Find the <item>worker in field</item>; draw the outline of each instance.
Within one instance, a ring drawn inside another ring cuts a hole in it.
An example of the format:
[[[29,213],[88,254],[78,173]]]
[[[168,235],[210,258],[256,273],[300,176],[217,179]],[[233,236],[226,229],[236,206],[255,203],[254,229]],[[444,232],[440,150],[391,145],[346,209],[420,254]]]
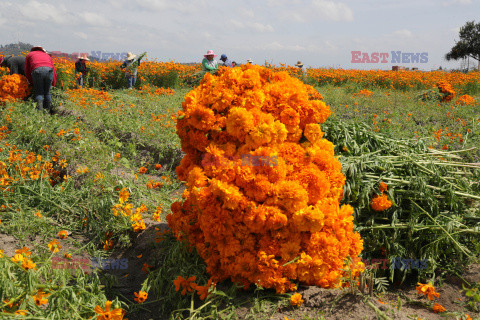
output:
[[[14,74],[18,74],[25,75],[25,57],[21,56],[17,56],[9,55],[10,56],[1,57],[0,64],[0,66],[4,67],[8,67],[11,75]]]
[[[52,112],[52,104],[50,90],[52,85],[55,86],[57,81],[56,71],[51,57],[47,53],[45,49],[41,46],[32,47],[25,59],[25,75],[31,85],[32,83],[34,90],[34,95],[37,105],[37,109]]]
[[[75,64],[75,74],[77,79],[77,83],[78,87],[82,87],[86,76],[90,69],[86,66],[86,61],[89,61],[89,58],[85,56],[79,56],[77,61]]]
[[[146,52],[143,53],[139,56],[136,55],[130,52],[128,52],[126,59],[121,66],[121,68],[126,70],[125,71],[125,72],[129,90],[134,88],[137,78],[137,68],[140,66],[141,60],[146,54]]]
[[[303,67],[303,63],[300,61],[296,61],[298,62],[294,65],[300,69],[301,73],[300,75],[305,75],[306,71]]]
[[[218,62],[215,60],[213,59],[218,55],[215,55],[213,50],[209,50],[208,49],[207,54],[204,55],[204,59],[202,61],[202,70],[207,72],[214,73],[218,70]]]
[[[224,63],[221,65],[228,67],[233,67],[232,62],[228,59],[226,54],[222,54],[220,60]]]

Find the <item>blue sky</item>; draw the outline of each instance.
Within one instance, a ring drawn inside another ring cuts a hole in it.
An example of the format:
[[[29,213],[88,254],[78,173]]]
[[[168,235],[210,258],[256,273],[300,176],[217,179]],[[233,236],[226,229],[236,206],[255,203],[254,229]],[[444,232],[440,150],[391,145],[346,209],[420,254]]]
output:
[[[201,60],[208,49],[214,50],[216,54],[225,53],[233,60],[243,64],[249,57],[257,64],[269,63],[294,65],[300,59],[306,67],[334,67],[362,69],[391,69],[392,63],[351,63],[353,50],[368,53],[399,51],[406,53],[428,53],[428,63],[405,63],[397,64],[409,67],[418,67],[424,70],[436,69],[440,66],[454,68],[459,66],[460,62],[445,62],[444,56],[458,39],[458,29],[468,21],[479,19],[480,0],[412,0],[396,1],[351,0],[339,1],[317,0],[250,0],[244,1],[168,0],[62,0],[2,0],[2,9],[0,13],[1,45],[19,41],[43,45],[48,51],[77,52],[147,52],[149,57],[162,61],[192,62]]]

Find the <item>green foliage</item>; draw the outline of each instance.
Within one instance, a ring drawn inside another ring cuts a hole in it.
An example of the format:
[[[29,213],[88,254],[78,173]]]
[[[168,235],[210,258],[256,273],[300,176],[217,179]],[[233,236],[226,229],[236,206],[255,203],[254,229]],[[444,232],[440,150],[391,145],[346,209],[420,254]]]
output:
[[[444,96],[441,92],[439,92],[438,88],[431,88],[433,89],[426,90],[421,93],[422,94],[417,95],[416,99],[418,100],[425,101],[441,101]]]
[[[476,202],[480,201],[479,186],[480,168],[461,164],[461,157],[454,153],[436,151],[428,148],[423,140],[392,139],[382,134],[373,132],[369,126],[361,123],[350,124],[331,118],[323,126],[327,139],[336,145],[336,153],[341,154],[342,169],[347,179],[345,184],[343,202],[352,205],[355,209],[355,225],[364,240],[363,258],[382,258],[429,259],[429,269],[422,272],[432,272],[438,267],[449,265],[459,268],[476,252],[472,242],[479,234],[480,222],[469,217],[480,218],[480,213],[471,206],[472,201]],[[388,196],[393,203],[393,207],[383,212],[375,212],[370,207],[370,202],[373,196],[379,193],[378,186],[382,181],[388,184]],[[390,268],[391,281],[397,272],[402,280],[411,270],[397,270]],[[341,146],[346,146],[347,152]]]

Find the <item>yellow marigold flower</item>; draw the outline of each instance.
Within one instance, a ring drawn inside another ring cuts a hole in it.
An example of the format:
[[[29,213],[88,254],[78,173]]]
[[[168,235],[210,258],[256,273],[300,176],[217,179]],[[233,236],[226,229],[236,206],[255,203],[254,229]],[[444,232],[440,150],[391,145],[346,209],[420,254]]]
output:
[[[28,310],[19,310],[21,309],[17,310],[13,313],[16,315],[26,315],[28,314]]]
[[[290,304],[293,306],[301,306],[299,305],[303,304],[304,300],[302,299],[302,295],[298,293],[296,293],[292,295],[290,299]]]
[[[12,260],[15,264],[16,263],[24,261],[25,257],[21,254],[15,254],[14,257],[11,258],[11,262]]]
[[[54,253],[59,252],[59,248],[60,250],[61,248],[60,242],[59,242],[55,239],[52,240],[52,241],[48,243],[48,247],[51,252]]]

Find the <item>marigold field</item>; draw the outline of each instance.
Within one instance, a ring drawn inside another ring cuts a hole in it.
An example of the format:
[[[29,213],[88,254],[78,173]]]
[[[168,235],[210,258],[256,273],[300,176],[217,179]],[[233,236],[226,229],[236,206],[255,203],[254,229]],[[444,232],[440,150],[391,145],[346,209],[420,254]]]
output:
[[[201,66],[148,60],[141,64],[135,90],[126,90],[126,79],[119,62],[93,63],[84,88],[76,88],[73,61],[54,59],[59,81],[52,92],[54,115],[36,110],[27,79],[0,68],[0,301],[0,319],[432,319],[480,319],[479,267],[480,235],[480,73],[321,69],[307,69],[306,74],[291,66],[250,65],[221,69],[216,75],[199,73]]]

